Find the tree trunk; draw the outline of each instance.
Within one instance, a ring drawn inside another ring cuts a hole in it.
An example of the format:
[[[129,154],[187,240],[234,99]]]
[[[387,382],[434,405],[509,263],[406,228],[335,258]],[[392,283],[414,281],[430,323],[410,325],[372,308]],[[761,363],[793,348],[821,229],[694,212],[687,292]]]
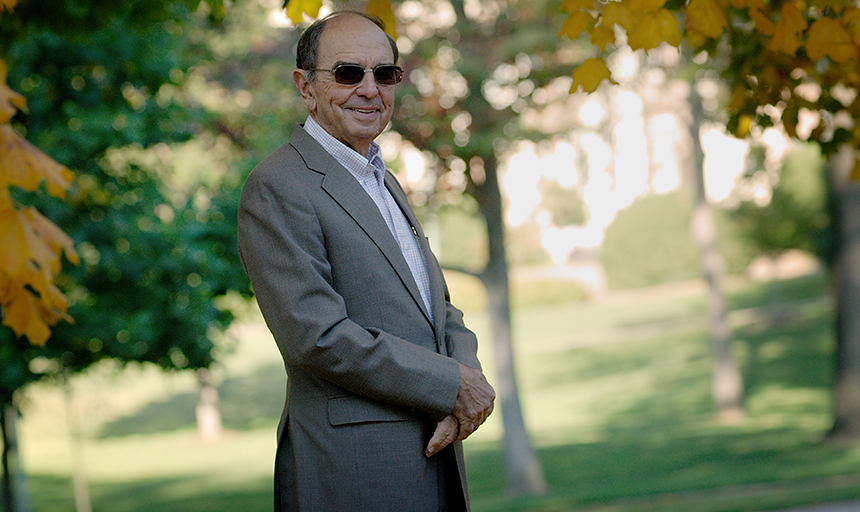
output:
[[[2,430],[3,449],[2,454],[3,477],[2,482],[2,500],[4,512],[30,512],[32,509],[29,502],[29,496],[26,489],[25,476],[21,467],[18,448],[17,425],[18,412],[12,404],[0,404],[0,426]]]
[[[203,440],[208,441],[216,440],[220,438],[223,430],[222,425],[222,420],[219,408],[219,397],[217,389],[212,382],[210,370],[202,368],[197,371],[199,389],[198,402],[196,408],[196,414],[198,433]]]
[[[695,187],[695,203],[691,221],[692,235],[699,249],[702,272],[707,285],[707,313],[709,322],[713,356],[712,397],[717,417],[720,422],[727,423],[735,422],[743,418],[743,386],[741,372],[731,352],[731,331],[727,323],[725,298],[721,288],[721,279],[723,271],[723,262],[717,247],[717,231],[714,212],[707,198],[704,177],[704,155],[700,139],[700,130],[703,118],[701,99],[696,92],[693,84],[690,95],[690,105],[692,117],[690,126],[693,152],[693,179]]]
[[[829,441],[841,443],[853,442],[860,439],[860,182],[848,180],[856,158],[853,150],[845,148],[829,160],[828,171],[836,241],[832,270],[833,285],[836,301],[836,342],[835,365],[836,371],[833,394],[834,423],[827,437]]]
[[[479,276],[487,291],[493,349],[497,378],[495,385],[504,428],[504,448],[508,490],[515,495],[532,495],[543,494],[547,488],[542,468],[526,430],[519,400],[512,342],[510,301],[502,206],[495,158],[491,157],[484,161],[485,182],[476,186],[474,195],[486,221],[489,246],[489,256],[487,267]]]
[[[72,478],[75,507],[76,512],[92,512],[92,506],[84,457],[84,435],[75,410],[71,385],[67,380],[64,385],[66,407],[72,463]]]

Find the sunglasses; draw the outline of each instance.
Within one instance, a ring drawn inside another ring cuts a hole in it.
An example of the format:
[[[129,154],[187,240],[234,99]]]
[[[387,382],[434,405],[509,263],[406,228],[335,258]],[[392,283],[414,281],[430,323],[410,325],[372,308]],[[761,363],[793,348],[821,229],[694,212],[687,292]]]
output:
[[[343,85],[357,85],[363,80],[365,73],[372,72],[376,83],[380,85],[394,85],[400,82],[403,76],[403,69],[395,65],[380,65],[372,69],[365,69],[356,64],[340,64],[331,69],[324,69],[314,68],[309,71],[325,71],[333,74],[336,83]]]

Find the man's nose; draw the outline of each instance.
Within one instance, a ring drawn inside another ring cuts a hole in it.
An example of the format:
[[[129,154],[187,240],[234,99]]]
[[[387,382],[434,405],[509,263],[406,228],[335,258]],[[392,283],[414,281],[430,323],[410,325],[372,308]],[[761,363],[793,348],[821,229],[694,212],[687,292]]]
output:
[[[378,93],[378,86],[373,72],[367,69],[361,81],[357,86],[357,93],[366,97],[375,97]]]

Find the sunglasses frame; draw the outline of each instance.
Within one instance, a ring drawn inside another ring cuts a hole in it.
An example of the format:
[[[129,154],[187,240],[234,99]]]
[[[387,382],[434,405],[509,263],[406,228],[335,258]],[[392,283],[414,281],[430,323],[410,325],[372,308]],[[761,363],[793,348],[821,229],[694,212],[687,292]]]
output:
[[[393,64],[382,64],[372,68],[363,68],[357,64],[350,64],[337,64],[333,69],[312,68],[307,71],[324,71],[332,73],[336,82],[340,85],[359,85],[363,79],[365,74],[369,72],[373,74],[374,80],[377,85],[392,86],[401,83],[404,71],[401,67]],[[359,68],[362,72],[361,78],[354,83],[337,81],[337,72],[343,68]],[[394,68],[394,83],[383,83],[379,81],[376,72],[381,68]]]

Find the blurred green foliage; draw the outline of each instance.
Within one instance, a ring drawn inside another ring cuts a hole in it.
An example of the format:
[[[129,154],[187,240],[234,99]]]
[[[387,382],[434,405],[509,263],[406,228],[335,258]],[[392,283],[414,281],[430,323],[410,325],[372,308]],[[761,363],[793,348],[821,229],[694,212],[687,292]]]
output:
[[[731,216],[746,240],[757,255],[776,256],[790,248],[817,254],[827,261],[832,250],[831,244],[833,238],[830,232],[830,219],[828,213],[828,199],[824,158],[818,144],[800,144],[788,154],[776,177],[770,200],[762,207],[751,201],[742,202]]]
[[[297,118],[293,92],[283,84],[292,66],[275,57],[292,53],[289,31],[266,24],[267,9],[255,2],[235,5],[229,19],[219,17],[220,1],[214,0],[191,12],[200,2],[157,0],[148,2],[92,3],[60,2],[48,10],[26,1],[13,15],[0,16],[0,39],[5,43],[2,57],[9,65],[9,84],[28,98],[29,112],[14,119],[14,126],[38,147],[77,173],[67,203],[16,193],[20,203],[34,204],[73,238],[82,257],[81,266],[67,268],[58,285],[69,295],[74,322],[59,325],[45,347],[33,347],[4,328],[0,332],[0,401],[10,401],[15,390],[33,380],[80,371],[103,358],[152,363],[168,371],[212,366],[229,346],[215,344],[213,333],[225,329],[232,317],[230,311],[216,306],[216,298],[231,292],[250,297],[250,288],[240,265],[235,240],[236,217],[241,181],[254,163],[284,140]],[[247,91],[252,85],[260,91],[255,97]],[[72,23],[83,16],[87,23]]]
[[[683,190],[666,194],[646,196],[636,200],[631,206],[620,211],[614,221],[607,230],[601,256],[609,287],[615,289],[640,287],[697,278],[701,276],[698,250],[692,238],[689,224],[691,205],[683,196]],[[719,250],[723,257],[726,273],[741,273],[751,261],[751,251],[724,213],[718,210],[717,217]]]

